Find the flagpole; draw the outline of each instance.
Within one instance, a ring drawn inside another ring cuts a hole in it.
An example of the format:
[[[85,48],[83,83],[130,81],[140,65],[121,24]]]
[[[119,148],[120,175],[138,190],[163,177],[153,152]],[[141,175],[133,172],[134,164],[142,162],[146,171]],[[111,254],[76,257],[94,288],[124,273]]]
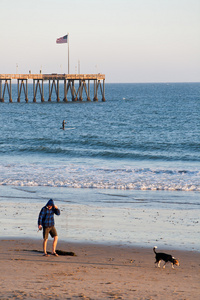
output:
[[[69,64],[69,32],[68,35],[68,75],[69,73],[69,69],[70,71]]]

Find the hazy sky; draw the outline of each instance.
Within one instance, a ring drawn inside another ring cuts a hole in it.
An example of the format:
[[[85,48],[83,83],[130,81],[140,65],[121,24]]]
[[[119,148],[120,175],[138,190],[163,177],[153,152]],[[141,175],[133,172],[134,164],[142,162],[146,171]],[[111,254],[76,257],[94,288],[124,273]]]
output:
[[[79,59],[81,73],[105,73],[107,82],[200,82],[200,0],[33,0],[0,0],[0,51],[1,55],[0,62],[0,73],[27,73],[30,69],[32,73],[38,73],[41,68],[43,73],[67,73],[67,44],[56,44],[56,39],[69,32],[70,62],[70,73],[76,73]]]

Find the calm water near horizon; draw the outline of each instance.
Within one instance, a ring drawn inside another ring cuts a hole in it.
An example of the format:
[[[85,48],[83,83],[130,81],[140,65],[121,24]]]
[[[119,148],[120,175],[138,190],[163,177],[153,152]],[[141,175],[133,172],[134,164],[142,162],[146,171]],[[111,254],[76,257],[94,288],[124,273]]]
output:
[[[106,225],[108,230],[112,235],[101,229],[104,234],[104,239],[97,229],[103,225],[99,222],[96,230],[87,239],[92,240],[98,231],[98,241],[125,242],[137,241],[135,229],[130,235],[130,224],[139,228],[143,240],[148,230],[148,240],[157,241],[153,233],[144,223],[150,221],[151,226],[157,234],[162,230],[162,239],[166,239],[166,243],[170,245],[175,244],[178,248],[183,242],[190,249],[200,249],[198,238],[200,230],[198,220],[200,204],[200,83],[153,83],[151,84],[106,84],[106,101],[75,103],[56,103],[56,101],[41,103],[38,96],[37,103],[32,103],[31,94],[27,104],[21,96],[21,103],[10,103],[7,98],[4,103],[0,103],[0,154],[0,205],[13,201],[23,203],[23,196],[32,204],[36,204],[37,208],[51,196],[63,205],[63,212],[70,208],[72,218],[74,208],[82,210],[87,206],[87,217],[89,229],[94,221],[92,217],[99,210],[103,210]],[[83,222],[76,219],[76,230],[66,234],[66,238],[75,236],[78,240],[77,231],[82,226]],[[119,219],[119,226],[114,229],[113,224],[113,216]],[[17,99],[17,88],[13,88],[13,102]],[[67,122],[65,131],[60,129],[63,119]],[[87,236],[85,228],[80,234],[80,240]],[[155,215],[158,210],[163,211],[161,220]],[[181,241],[176,241],[176,232],[181,235]],[[126,219],[125,223],[121,222],[119,217]],[[154,224],[159,226],[159,230],[154,228]],[[67,227],[63,226],[63,235]],[[127,216],[120,216],[120,211]],[[12,235],[12,229],[7,235]],[[49,90],[47,84],[44,89]],[[62,84],[59,91],[62,92]],[[181,220],[183,215],[185,220]]]

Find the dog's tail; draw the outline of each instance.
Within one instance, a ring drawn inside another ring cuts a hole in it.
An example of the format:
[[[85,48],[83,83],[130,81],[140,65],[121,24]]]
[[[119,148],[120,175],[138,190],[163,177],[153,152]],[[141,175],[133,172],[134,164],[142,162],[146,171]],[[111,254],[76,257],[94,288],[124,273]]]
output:
[[[153,250],[155,254],[156,254],[155,248],[156,250],[157,248],[157,246],[154,246]]]

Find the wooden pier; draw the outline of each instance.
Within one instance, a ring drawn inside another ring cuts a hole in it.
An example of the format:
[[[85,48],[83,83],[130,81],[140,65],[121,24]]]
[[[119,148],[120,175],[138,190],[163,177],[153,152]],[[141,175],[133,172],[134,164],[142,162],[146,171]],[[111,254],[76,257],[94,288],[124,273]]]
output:
[[[98,101],[98,91],[100,90],[102,98],[102,101],[105,101],[105,74],[57,74],[51,73],[53,74],[0,74],[0,102],[4,102],[5,96],[7,91],[9,102],[13,102],[12,97],[12,80],[17,80],[17,102],[20,102],[21,96],[23,92],[26,100],[24,101],[28,102],[28,81],[32,79],[33,87],[33,102],[36,102],[38,92],[41,98],[41,102],[45,102],[44,95],[44,82],[48,80],[48,99],[45,101],[51,101],[52,97],[53,90],[55,90],[56,96],[56,101],[59,102],[60,100],[60,82],[63,82],[64,90],[64,96],[63,101],[66,102],[68,101],[68,94],[71,93],[71,101],[83,101],[84,97],[86,101],[91,101],[90,88],[90,84],[93,80],[93,91],[94,89],[93,101]]]

